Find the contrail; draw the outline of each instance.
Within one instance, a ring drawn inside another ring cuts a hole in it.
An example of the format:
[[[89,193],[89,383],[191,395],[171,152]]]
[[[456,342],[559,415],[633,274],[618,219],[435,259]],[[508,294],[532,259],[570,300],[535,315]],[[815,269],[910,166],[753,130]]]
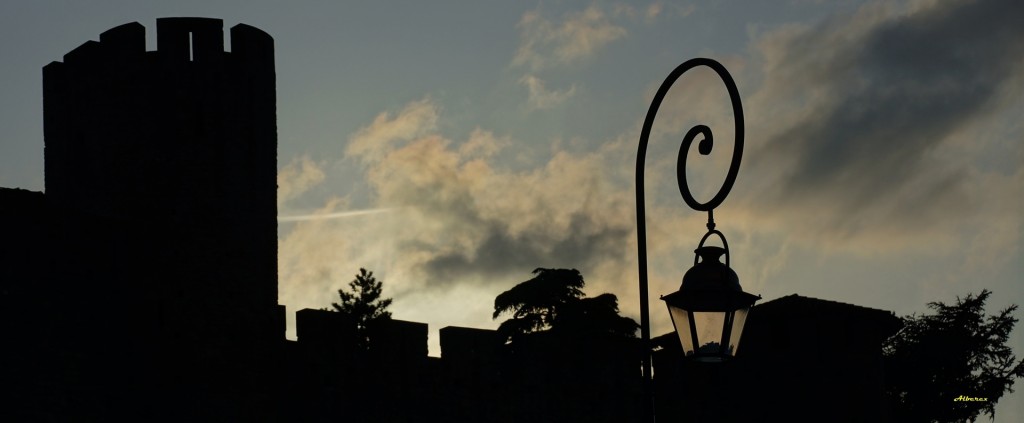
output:
[[[396,210],[399,208],[381,208],[379,209],[375,209],[348,211],[320,214],[303,215],[283,216],[278,216],[277,220],[280,222],[288,222],[314,220],[330,219],[334,219],[373,214],[388,213]]]

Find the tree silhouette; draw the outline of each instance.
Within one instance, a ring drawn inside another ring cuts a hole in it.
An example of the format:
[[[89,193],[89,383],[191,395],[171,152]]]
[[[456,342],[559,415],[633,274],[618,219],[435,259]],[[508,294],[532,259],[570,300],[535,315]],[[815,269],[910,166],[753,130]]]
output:
[[[391,313],[385,309],[393,302],[391,298],[381,298],[382,290],[382,281],[378,281],[372,273],[361,267],[354,280],[349,283],[350,293],[340,288],[338,292],[341,303],[331,303],[336,311],[347,315],[356,321],[359,347],[365,349],[369,347],[368,327],[374,321],[391,319]]]
[[[1018,362],[1006,342],[1017,320],[1012,314],[1018,305],[1012,305],[994,315],[985,316],[984,305],[991,292],[984,290],[976,296],[970,294],[962,299],[958,297],[955,305],[934,302],[927,304],[936,314],[918,316],[912,315],[903,318],[904,327],[884,343],[883,349],[886,371],[886,393],[893,406],[895,421],[961,422],[974,420],[983,411],[993,420],[995,403],[1006,392],[1011,392],[1015,378],[1024,376],[1024,360]]]
[[[575,335],[610,335],[624,337],[634,337],[638,324],[631,319],[619,315],[616,296],[609,293],[586,299],[582,289],[586,282],[577,269],[551,269],[537,268],[532,272],[535,276],[498,295],[495,300],[493,318],[497,319],[500,315],[508,313],[513,316],[498,327],[498,334],[507,341],[526,334],[547,330]]]

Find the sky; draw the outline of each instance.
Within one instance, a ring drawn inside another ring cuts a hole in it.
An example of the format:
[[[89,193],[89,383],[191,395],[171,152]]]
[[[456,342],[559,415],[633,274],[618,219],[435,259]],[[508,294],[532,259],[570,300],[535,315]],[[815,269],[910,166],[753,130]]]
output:
[[[146,25],[149,49],[154,49],[156,17],[195,16],[223,18],[226,28],[245,22],[275,37],[278,117],[279,302],[290,310],[328,307],[362,266],[382,280],[395,318],[430,324],[430,355],[439,355],[437,330],[448,325],[494,328],[501,322],[491,318],[494,296],[528,279],[535,268],[577,268],[584,274],[587,295],[617,294],[622,313],[639,320],[634,172],[640,128],[658,86],[675,66],[692,57],[708,57],[722,62],[737,82],[746,121],[744,158],[733,190],[714,216],[729,242],[731,263],[745,290],[769,300],[793,293],[907,314],[928,312],[925,304],[992,289],[989,312],[1024,302],[1022,236],[1024,137],[1024,3],[1012,0],[886,1],[712,1],[363,2],[183,1],[7,1],[0,10],[0,186],[43,191],[42,67],[109,28],[132,21]],[[654,123],[645,173],[653,334],[673,330],[659,296],[676,291],[705,227],[706,214],[689,209],[680,197],[674,174],[680,139],[693,125],[706,124],[715,132],[715,149],[709,157],[691,153],[686,170],[698,200],[710,199],[722,183],[733,144],[733,118],[724,85],[707,69],[690,71],[672,87]],[[1024,393],[1004,397],[996,408],[999,421],[1024,421]],[[1018,327],[1010,341],[1019,358],[1024,355],[1024,329]],[[294,319],[289,316],[288,337],[294,338]]]

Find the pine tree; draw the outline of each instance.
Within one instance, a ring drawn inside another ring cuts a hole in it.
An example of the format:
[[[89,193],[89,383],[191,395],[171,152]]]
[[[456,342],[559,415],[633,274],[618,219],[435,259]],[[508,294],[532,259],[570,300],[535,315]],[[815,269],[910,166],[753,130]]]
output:
[[[350,292],[339,288],[340,303],[331,303],[336,311],[348,315],[356,321],[359,346],[364,349],[368,348],[368,327],[375,321],[391,319],[391,314],[387,309],[392,302],[391,298],[381,298],[382,290],[382,281],[378,281],[372,273],[361,267],[354,280],[349,283]]]
[[[1012,315],[1018,306],[1012,305],[993,315],[986,316],[984,306],[992,291],[982,290],[980,294],[958,298],[955,306],[933,301],[927,305],[936,313],[903,317],[904,328],[884,343],[883,351],[886,368],[886,392],[892,404],[894,417],[899,421],[960,422],[975,420],[982,411],[994,420],[995,404],[1006,392],[1013,392],[1012,386],[1016,378],[1024,377],[1024,360],[1017,360],[1007,342],[1017,318]]]

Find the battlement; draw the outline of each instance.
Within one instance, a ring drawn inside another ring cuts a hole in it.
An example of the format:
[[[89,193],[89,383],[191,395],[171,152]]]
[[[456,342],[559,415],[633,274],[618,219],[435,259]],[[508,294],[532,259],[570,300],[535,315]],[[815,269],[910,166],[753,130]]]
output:
[[[229,57],[233,60],[251,63],[269,63],[272,67],[273,55],[273,38],[262,30],[245,24],[239,24],[231,28],[231,52],[225,51],[223,20],[212,18],[174,17],[157,19],[157,50],[146,52],[146,43],[145,27],[137,22],[127,23],[101,33],[99,42],[90,40],[64,55],[63,62],[53,62],[48,67],[55,67],[63,65],[85,66],[103,63],[120,63],[149,56],[156,57],[162,64],[191,62],[198,63],[219,63]]]
[[[155,51],[146,51],[146,28],[135,21],[103,31],[98,40],[86,42],[43,68],[44,92],[44,134],[46,141],[46,189],[52,200],[98,215],[121,216],[151,213],[197,220],[213,209],[235,214],[220,204],[230,196],[253,190],[251,171],[257,173],[266,185],[260,188],[260,201],[274,201],[276,181],[276,104],[273,37],[258,29],[242,23],[231,28],[231,51],[226,51],[222,20],[211,18],[157,18]],[[272,219],[275,212],[271,204],[266,213]]]

